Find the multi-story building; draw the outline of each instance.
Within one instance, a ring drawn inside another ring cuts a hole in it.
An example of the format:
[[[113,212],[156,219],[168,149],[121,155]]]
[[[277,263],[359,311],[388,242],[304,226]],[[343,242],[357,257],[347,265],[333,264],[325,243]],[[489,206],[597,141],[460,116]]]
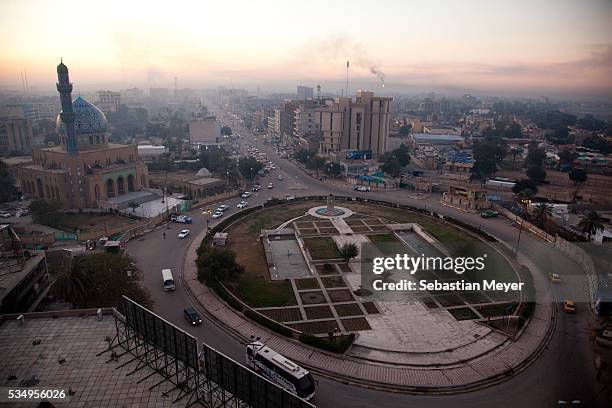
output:
[[[33,136],[32,124],[31,120],[25,118],[24,109],[20,106],[8,106],[0,109],[0,155],[19,154],[29,154],[31,149],[31,143]]]
[[[363,151],[370,150],[375,158],[386,151],[386,145],[389,131],[390,115],[390,104],[393,98],[389,97],[375,97],[372,91],[358,91],[354,101],[350,98],[339,98],[334,102],[325,107],[318,108],[316,119],[322,141],[320,150],[322,154],[326,155],[344,150],[356,150]]]
[[[99,107],[103,112],[108,113],[114,113],[118,112],[121,102],[121,97],[119,92],[105,91],[98,91],[98,96],[97,103]]]
[[[50,283],[46,259],[44,251],[24,250],[20,239],[11,226],[3,223],[0,227],[0,268],[1,272],[0,278],[0,314],[30,311],[38,305],[46,293],[46,289]]]
[[[20,104],[23,108],[26,119],[33,121],[44,120],[54,121],[60,109],[58,101],[54,98],[41,98],[24,101]]]
[[[313,99],[314,92],[312,87],[301,86],[297,86],[297,98],[298,100],[302,100]]]
[[[191,144],[199,144],[203,145],[216,144],[221,142],[220,126],[215,116],[211,116],[198,120],[189,121],[189,136]]]
[[[60,146],[32,150],[32,163],[19,167],[17,177],[22,192],[31,197],[59,200],[65,208],[90,208],[105,207],[107,200],[141,190],[148,185],[148,175],[146,166],[138,158],[136,145],[111,144],[107,140],[107,122],[104,113],[97,107],[79,96],[73,101],[71,97],[72,85],[69,81],[68,68],[62,62],[57,68],[58,79],[57,88],[60,94],[62,109],[57,119],[58,132],[60,136]]]
[[[136,104],[142,102],[143,97],[143,93],[141,89],[137,88],[131,88],[129,89],[121,90],[120,95],[122,101],[127,104]]]
[[[307,138],[311,135],[315,135],[318,131],[316,117],[316,106],[312,104],[302,104],[297,107],[294,113],[294,129],[293,136],[298,139]]]

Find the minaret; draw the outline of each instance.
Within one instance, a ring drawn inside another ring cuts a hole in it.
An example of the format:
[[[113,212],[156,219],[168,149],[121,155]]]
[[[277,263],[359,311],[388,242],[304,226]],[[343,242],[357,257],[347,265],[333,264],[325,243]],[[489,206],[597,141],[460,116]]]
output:
[[[77,143],[74,126],[75,116],[73,109],[71,94],[73,87],[69,80],[69,75],[67,66],[61,61],[57,67],[58,81],[56,85],[59,93],[62,109],[60,116],[66,131],[66,148],[69,153],[77,153]]]

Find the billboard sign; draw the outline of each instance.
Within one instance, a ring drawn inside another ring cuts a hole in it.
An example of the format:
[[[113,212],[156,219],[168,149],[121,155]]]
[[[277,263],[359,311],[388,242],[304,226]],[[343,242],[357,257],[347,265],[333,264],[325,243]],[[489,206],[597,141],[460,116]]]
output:
[[[250,407],[257,408],[316,408],[312,404],[285,390],[251,370],[224,355],[206,344],[202,344],[201,356],[203,360],[203,369],[206,377]]]
[[[356,150],[354,151],[350,151],[346,153],[346,159],[349,160],[368,160],[372,159],[372,151],[370,150]]]

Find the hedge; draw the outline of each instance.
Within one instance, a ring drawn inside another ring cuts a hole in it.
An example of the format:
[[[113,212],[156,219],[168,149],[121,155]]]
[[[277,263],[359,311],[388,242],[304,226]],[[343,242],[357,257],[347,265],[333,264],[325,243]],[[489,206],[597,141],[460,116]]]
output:
[[[353,333],[347,335],[339,336],[335,337],[335,341],[331,341],[325,338],[319,337],[304,333],[299,335],[299,339],[302,343],[318,348],[335,353],[342,354],[348,349],[354,340],[355,336]]]

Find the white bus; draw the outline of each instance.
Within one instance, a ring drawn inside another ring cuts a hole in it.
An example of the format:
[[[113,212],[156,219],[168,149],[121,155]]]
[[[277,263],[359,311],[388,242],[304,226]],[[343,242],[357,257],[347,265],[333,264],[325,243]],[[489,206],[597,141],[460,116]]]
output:
[[[247,345],[246,350],[246,357],[247,365],[259,374],[272,381],[284,389],[306,400],[310,400],[314,397],[315,391],[315,380],[309,372],[263,344],[258,340]]]
[[[160,272],[162,273],[163,287],[165,291],[171,291],[175,290],[175,285],[171,269],[164,269]]]

